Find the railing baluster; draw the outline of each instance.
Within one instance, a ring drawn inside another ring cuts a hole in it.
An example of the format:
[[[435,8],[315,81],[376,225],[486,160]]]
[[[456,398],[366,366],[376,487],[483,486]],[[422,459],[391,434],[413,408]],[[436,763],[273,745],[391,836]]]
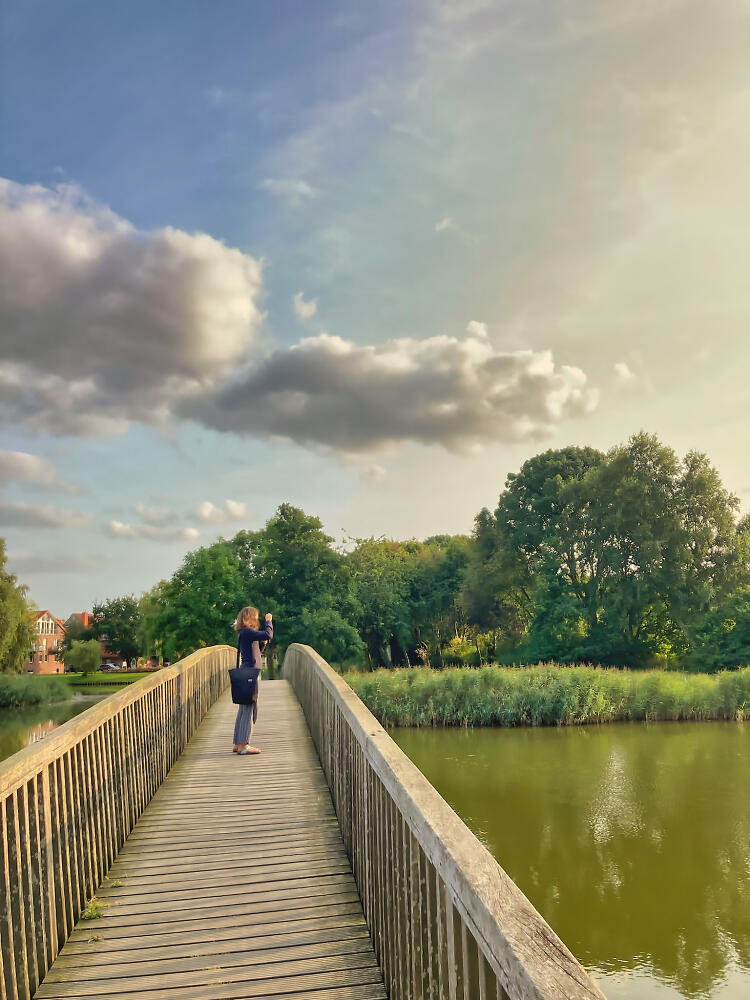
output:
[[[294,643],[286,652],[282,675],[290,681],[303,709],[329,785],[344,840],[351,855],[365,913],[390,1000],[542,1000],[564,996],[568,1000],[602,1000],[602,994],[497,863],[398,748],[348,686],[312,648]]]
[[[43,741],[25,749],[0,764],[0,991],[4,1000],[29,1000],[75,925],[83,907],[99,887],[124,840],[205,713],[228,684],[227,669],[234,661],[234,652],[229,646],[198,651],[183,661],[123,689],[60,727]]]
[[[18,872],[12,868],[13,854],[11,847],[12,818],[9,814],[13,804],[9,801],[1,801],[0,806],[0,822],[2,826],[2,845],[0,845],[0,962],[2,962],[3,982],[5,993],[10,997],[20,997],[28,994],[28,981],[24,990],[25,964],[23,960],[23,954],[16,945],[16,940],[14,886],[18,885]]]

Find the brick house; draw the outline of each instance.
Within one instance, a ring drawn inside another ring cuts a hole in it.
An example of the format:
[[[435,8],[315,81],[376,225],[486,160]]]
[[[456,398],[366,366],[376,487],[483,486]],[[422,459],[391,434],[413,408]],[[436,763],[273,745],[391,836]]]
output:
[[[64,639],[65,629],[62,621],[54,616],[47,610],[37,612],[34,622],[35,641],[30,653],[26,669],[27,673],[47,674],[64,672],[64,665],[62,659],[57,657],[57,650]]]
[[[94,628],[94,620],[92,614],[88,612],[80,612],[71,614],[64,624],[66,632],[74,622],[88,629]],[[112,662],[120,664],[122,660],[122,656],[116,651],[112,651],[107,647],[107,636],[99,636],[101,663]]]

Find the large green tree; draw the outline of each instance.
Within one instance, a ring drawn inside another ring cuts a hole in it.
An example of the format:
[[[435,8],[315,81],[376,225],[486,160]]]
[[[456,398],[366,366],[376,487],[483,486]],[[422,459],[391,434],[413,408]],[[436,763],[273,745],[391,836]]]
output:
[[[705,616],[698,629],[690,666],[709,672],[719,669],[746,666],[750,665],[750,586],[745,586],[730,594]]]
[[[332,546],[332,540],[323,532],[321,521],[288,504],[282,504],[261,531],[240,531],[232,540],[222,540],[188,554],[176,574],[149,593],[143,605],[146,616],[142,631],[152,645],[160,644],[164,654],[175,659],[199,647],[235,641],[232,625],[239,610],[245,605],[257,605],[262,615],[270,610],[277,622],[271,655],[280,655],[290,642],[307,642],[336,663],[362,655],[362,643],[353,624],[353,602],[341,555]]]
[[[642,665],[659,658],[683,657],[695,643],[698,625],[711,608],[741,582],[748,569],[736,525],[736,499],[724,490],[717,474],[703,454],[689,453],[682,461],[655,437],[641,432],[606,455],[589,448],[569,448],[537,455],[509,478],[492,520],[486,511],[478,517],[465,592],[469,609],[476,619],[495,624],[518,608],[517,623],[527,617],[526,655],[529,659],[546,658]]]
[[[444,536],[433,536],[424,542],[381,539],[360,539],[346,558],[346,567],[356,600],[355,619],[357,628],[365,643],[369,665],[374,667],[414,662],[423,659],[442,664],[441,652],[464,624],[465,618],[460,597],[463,576],[469,556],[469,539],[464,536]]]
[[[110,649],[128,660],[138,656],[140,651],[138,637],[141,626],[141,615],[138,599],[131,594],[103,601],[94,603],[92,613],[95,629]]]
[[[342,555],[333,548],[332,539],[323,531],[320,519],[306,514],[300,509],[286,503],[281,505],[262,531],[254,533],[242,533],[235,537],[233,544],[244,557],[251,603],[263,603],[262,611],[271,611],[277,619],[275,647],[282,652],[291,641],[312,644],[327,658],[339,663],[362,654],[362,642],[353,624],[354,603],[350,585],[344,570]]]
[[[410,633],[409,610],[407,599],[409,586],[407,564],[411,552],[408,543],[382,539],[357,539],[354,548],[346,557],[346,568],[355,599],[354,620],[359,634],[364,642],[368,663],[373,668],[393,665],[395,643],[399,648],[409,644]]]
[[[248,602],[245,575],[237,550],[227,541],[221,540],[213,544],[188,553],[174,575],[151,592],[151,601],[147,609],[146,631],[153,642],[160,641],[162,653],[171,659],[178,659],[198,648],[229,642],[233,636],[232,624],[239,610]]]
[[[5,541],[0,537],[0,671],[11,673],[20,672],[25,666],[35,639],[30,608],[27,599],[27,588],[19,583],[14,575],[7,571]]]

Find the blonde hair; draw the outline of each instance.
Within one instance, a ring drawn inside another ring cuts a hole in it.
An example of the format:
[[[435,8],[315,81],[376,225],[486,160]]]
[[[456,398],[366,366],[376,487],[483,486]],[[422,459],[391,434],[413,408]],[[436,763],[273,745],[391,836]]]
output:
[[[240,611],[234,623],[234,629],[238,632],[246,627],[258,628],[259,624],[259,613],[258,609],[252,606],[247,606]]]

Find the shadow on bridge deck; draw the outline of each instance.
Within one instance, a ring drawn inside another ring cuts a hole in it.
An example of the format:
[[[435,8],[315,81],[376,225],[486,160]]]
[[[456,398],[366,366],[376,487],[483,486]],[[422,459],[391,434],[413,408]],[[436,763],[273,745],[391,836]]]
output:
[[[258,728],[252,742],[263,750],[260,756],[239,757],[230,753],[235,709],[226,692],[212,708],[127,839],[96,898],[102,906],[102,918],[80,921],[34,996],[41,998],[115,997],[119,1000],[211,1000],[288,997],[306,1000],[385,1000],[385,991],[324,776],[297,699],[286,681],[264,682]]]

